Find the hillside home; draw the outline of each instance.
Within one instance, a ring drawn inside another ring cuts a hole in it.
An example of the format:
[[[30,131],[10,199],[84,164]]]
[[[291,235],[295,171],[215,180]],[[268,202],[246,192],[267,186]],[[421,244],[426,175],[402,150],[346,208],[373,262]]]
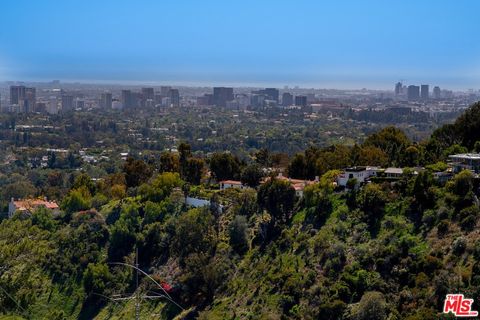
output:
[[[356,179],[358,184],[363,184],[368,179],[372,177],[376,176],[380,169],[377,167],[361,166],[354,167],[346,168],[337,178],[337,185],[345,187],[347,184],[348,180],[352,179]]]
[[[474,153],[467,153],[465,154],[461,154],[449,155],[450,164],[451,164],[455,173],[459,172],[463,170],[469,170],[475,173],[480,173],[480,154]]]
[[[41,200],[43,199],[25,199],[16,201],[12,198],[9,204],[8,217],[11,218],[16,212],[20,212],[28,214],[32,214],[37,208],[43,207],[49,210],[54,214],[57,214],[61,211],[57,203],[53,201],[48,201],[47,199]]]

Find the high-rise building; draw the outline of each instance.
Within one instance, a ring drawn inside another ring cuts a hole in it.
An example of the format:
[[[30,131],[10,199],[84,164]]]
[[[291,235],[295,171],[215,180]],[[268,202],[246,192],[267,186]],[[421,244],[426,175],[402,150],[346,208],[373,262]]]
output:
[[[435,86],[433,89],[433,98],[436,99],[440,99],[441,97],[441,90],[439,86]]]
[[[268,98],[265,94],[253,93],[252,93],[250,97],[250,105],[254,108],[262,108],[264,107],[264,103]]]
[[[215,105],[221,107],[225,107],[227,101],[232,101],[234,98],[233,92],[233,88],[229,87],[214,87],[213,90],[213,101]]]
[[[133,94],[131,90],[122,90],[121,93],[121,101],[123,105],[123,109],[132,109],[136,107],[136,98],[134,94]]]
[[[104,109],[111,109],[112,107],[112,94],[107,92],[101,94],[100,105],[101,108]]]
[[[83,100],[77,99],[75,102],[76,108],[79,109],[84,109],[85,107],[85,100]]]
[[[23,107],[25,113],[33,112],[35,111],[36,101],[36,88],[25,88],[25,94],[24,98]]]
[[[279,100],[279,90],[275,88],[265,88],[263,91],[265,95],[267,95],[269,98],[269,100],[275,100],[278,104]]]
[[[293,95],[287,92],[284,92],[282,96],[282,105],[285,106],[289,106],[293,105]]]
[[[35,106],[35,112],[38,112],[43,114],[46,113],[47,109],[47,104],[44,102],[37,102]]]
[[[420,88],[419,86],[411,85],[407,87],[407,94],[408,100],[419,100],[420,96]]]
[[[398,96],[402,94],[402,84],[403,83],[400,82],[396,83],[395,88],[395,95]]]
[[[252,94],[260,95],[264,95],[267,100],[273,100],[277,102],[278,104],[279,100],[279,90],[275,88],[267,88],[259,90],[253,91],[252,90]]]
[[[65,112],[70,111],[74,109],[74,97],[71,95],[67,95],[63,94],[61,98],[62,111]]]
[[[180,105],[180,99],[179,90],[177,89],[170,89],[169,92],[168,96],[170,99],[171,105],[174,107],[179,107]]]
[[[208,106],[213,105],[213,95],[211,94],[204,94],[203,96],[197,97],[197,105],[200,106]]]
[[[298,106],[303,106],[303,107],[307,105],[307,96],[301,95],[297,96],[295,96],[295,105]]]
[[[141,93],[141,103],[142,107],[146,107],[148,105],[146,104],[151,105],[154,103],[155,96],[154,89],[152,88],[142,88]]]
[[[46,108],[47,113],[52,114],[58,114],[59,109],[58,108],[58,102],[56,97],[51,97],[48,102]]]
[[[10,86],[10,105],[18,105],[20,104],[20,100],[23,100],[25,96],[25,86]]]
[[[17,86],[10,86],[10,106],[16,106],[16,112],[23,112],[27,113],[35,111],[36,99],[36,89],[32,87],[26,87],[22,85]]]
[[[428,100],[429,98],[429,85],[421,85],[420,94],[422,100]]]
[[[169,92],[171,89],[171,87],[169,86],[161,86],[160,88],[160,92],[161,96],[166,97],[168,97]]]
[[[154,100],[154,89],[152,88],[142,88],[142,95],[145,100],[152,99],[150,100]]]

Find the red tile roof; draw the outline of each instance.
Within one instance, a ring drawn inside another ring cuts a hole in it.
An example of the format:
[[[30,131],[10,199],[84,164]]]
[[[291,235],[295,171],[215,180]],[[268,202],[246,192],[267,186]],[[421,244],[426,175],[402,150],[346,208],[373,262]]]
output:
[[[242,185],[241,181],[231,180],[223,180],[225,181],[221,181],[219,182],[225,184],[238,185]]]
[[[25,199],[23,200],[13,201],[14,207],[15,205],[16,210],[25,211],[31,211],[36,209],[39,207],[43,206],[50,210],[58,209],[59,207],[57,203],[53,201],[49,201],[38,199]]]

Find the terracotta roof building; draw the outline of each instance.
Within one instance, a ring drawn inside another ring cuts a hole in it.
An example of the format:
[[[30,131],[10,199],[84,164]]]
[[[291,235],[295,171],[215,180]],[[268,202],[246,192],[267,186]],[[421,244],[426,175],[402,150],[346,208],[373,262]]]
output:
[[[25,199],[16,201],[12,198],[9,204],[8,216],[11,218],[15,212],[19,211],[20,212],[30,214],[34,212],[37,208],[43,207],[49,210],[53,213],[59,213],[60,209],[57,203],[53,201],[49,201],[45,199],[44,200],[40,199]]]

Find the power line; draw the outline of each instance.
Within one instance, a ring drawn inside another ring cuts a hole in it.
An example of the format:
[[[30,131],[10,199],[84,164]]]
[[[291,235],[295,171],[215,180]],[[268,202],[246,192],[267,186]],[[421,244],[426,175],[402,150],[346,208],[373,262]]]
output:
[[[135,291],[133,294],[122,297],[109,297],[103,296],[103,297],[115,302],[120,301],[126,301],[135,299],[135,319],[140,320],[140,312],[141,300],[165,299],[172,303],[183,311],[185,309],[171,298],[171,297],[165,289],[159,283],[143,270],[139,268],[138,259],[138,247],[135,252],[135,265],[130,264],[121,262],[111,262],[106,264],[115,265],[120,265],[129,267],[135,269]],[[139,272],[145,276],[157,285],[161,289],[163,293],[161,294],[156,293],[156,295],[141,295],[138,289],[139,285]]]

